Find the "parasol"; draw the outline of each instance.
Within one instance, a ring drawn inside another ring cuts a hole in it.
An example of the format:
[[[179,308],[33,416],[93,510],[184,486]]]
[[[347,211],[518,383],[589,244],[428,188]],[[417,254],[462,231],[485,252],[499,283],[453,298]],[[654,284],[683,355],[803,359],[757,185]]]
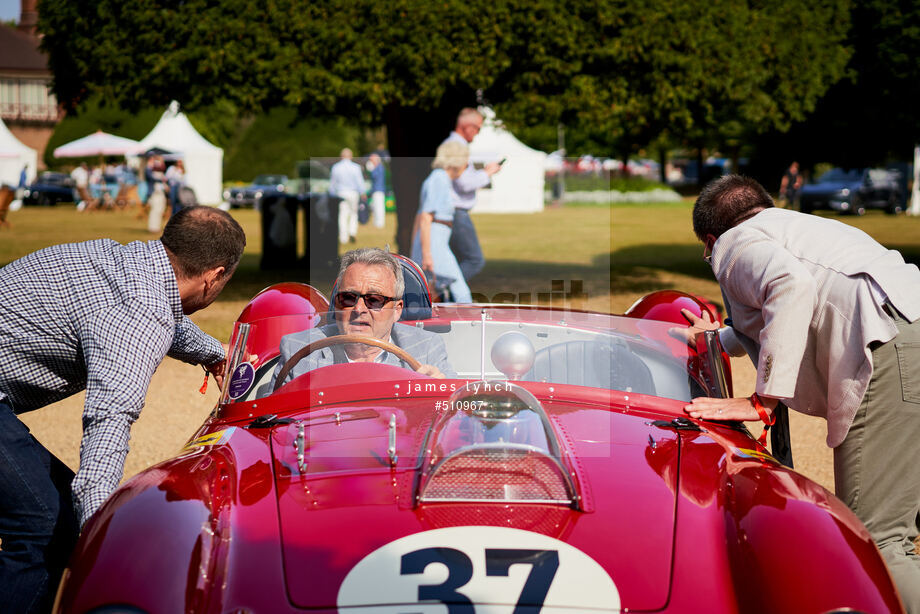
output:
[[[92,134],[57,147],[54,151],[54,157],[79,157],[102,156],[113,156],[137,153],[142,147],[139,142],[127,138],[113,135],[100,130]]]

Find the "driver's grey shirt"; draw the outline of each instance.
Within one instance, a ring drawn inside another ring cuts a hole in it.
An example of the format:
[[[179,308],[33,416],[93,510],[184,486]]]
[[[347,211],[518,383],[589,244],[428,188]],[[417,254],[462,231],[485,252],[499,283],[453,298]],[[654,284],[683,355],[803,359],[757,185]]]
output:
[[[456,378],[456,373],[449,364],[445,343],[438,334],[410,325],[395,323],[391,331],[391,338],[394,344],[407,352],[421,363],[436,366],[447,378]],[[324,338],[341,334],[336,323],[287,335],[282,338],[280,345],[280,356],[272,378],[273,385],[284,364],[299,350],[309,344]],[[303,374],[317,368],[348,360],[336,360],[333,347],[326,347],[311,353],[292,368],[285,379],[286,383]],[[386,352],[382,363],[406,368],[410,367],[391,353]]]

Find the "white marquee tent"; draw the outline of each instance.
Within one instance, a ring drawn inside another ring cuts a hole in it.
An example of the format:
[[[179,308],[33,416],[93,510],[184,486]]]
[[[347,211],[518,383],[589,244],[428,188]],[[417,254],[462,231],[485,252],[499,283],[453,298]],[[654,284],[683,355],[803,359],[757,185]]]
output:
[[[144,150],[156,147],[181,155],[185,168],[187,185],[194,190],[199,204],[213,204],[221,203],[223,150],[209,142],[196,131],[184,113],[180,112],[178,102],[173,101],[150,133],[139,142]]]
[[[544,164],[547,154],[529,147],[521,142],[502,126],[492,109],[483,106],[480,110],[484,117],[483,127],[470,145],[471,160],[475,163],[485,163],[506,159],[500,171],[492,176],[491,187],[480,189],[477,194],[477,202],[473,211],[477,213],[525,213],[541,211],[544,205]]]
[[[37,152],[19,141],[0,119],[0,185],[4,184],[14,187],[18,187],[21,172],[24,166],[27,166],[27,180],[31,181],[36,176],[37,162]]]

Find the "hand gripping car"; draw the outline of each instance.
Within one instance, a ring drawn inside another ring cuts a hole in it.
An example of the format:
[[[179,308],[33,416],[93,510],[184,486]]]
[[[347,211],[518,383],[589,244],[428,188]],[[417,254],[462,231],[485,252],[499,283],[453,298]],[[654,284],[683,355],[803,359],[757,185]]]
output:
[[[634,309],[631,317],[543,307],[426,304],[407,323],[441,334],[457,379],[433,379],[384,363],[335,364],[315,369],[274,389],[279,336],[321,324],[327,301],[312,289],[282,285],[258,295],[234,328],[227,382],[213,414],[178,455],[129,479],[87,524],[58,594],[57,611],[158,613],[570,612],[899,612],[900,603],[884,564],[864,527],[844,505],[821,487],[775,461],[739,423],[688,420],[681,407],[695,395],[726,395],[727,367],[714,334],[696,343],[676,342],[671,330],[685,322],[648,319],[655,309]],[[674,312],[675,303],[707,308],[691,296],[666,294],[648,297],[646,306]],[[412,288],[422,303],[428,295],[423,278]]]

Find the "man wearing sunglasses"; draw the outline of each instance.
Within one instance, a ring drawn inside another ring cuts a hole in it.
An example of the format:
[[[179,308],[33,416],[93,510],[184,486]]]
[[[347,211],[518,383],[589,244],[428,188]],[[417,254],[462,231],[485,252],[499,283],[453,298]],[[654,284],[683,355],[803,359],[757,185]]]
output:
[[[342,258],[333,301],[334,323],[285,336],[281,339],[280,356],[274,377],[276,378],[289,358],[302,348],[323,338],[338,335],[355,335],[372,338],[395,345],[405,351],[422,364],[417,372],[436,378],[457,377],[447,359],[447,352],[443,340],[435,333],[398,322],[402,313],[404,285],[401,266],[390,254],[380,248],[361,248],[346,253]],[[305,357],[285,376],[285,382],[314,369],[325,366],[353,362],[375,362],[408,368],[407,364],[392,353],[375,346],[361,343],[347,343],[319,349]]]

